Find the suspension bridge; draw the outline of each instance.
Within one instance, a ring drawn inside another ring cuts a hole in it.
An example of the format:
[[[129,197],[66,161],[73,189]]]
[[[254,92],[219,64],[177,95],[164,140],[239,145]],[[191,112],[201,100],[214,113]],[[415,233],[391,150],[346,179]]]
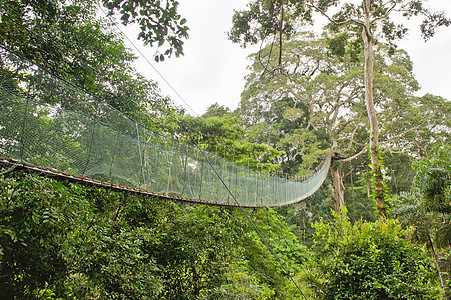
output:
[[[324,182],[330,165],[330,156],[326,156],[313,173],[302,181],[293,180],[272,174],[258,172],[231,162],[214,153],[208,152],[194,145],[170,139],[132,119],[91,94],[54,75],[28,60],[0,46],[0,162],[5,168],[18,169],[28,172],[36,172],[53,178],[110,189],[162,198],[213,205],[252,207],[272,207],[292,204],[303,200],[315,193]]]

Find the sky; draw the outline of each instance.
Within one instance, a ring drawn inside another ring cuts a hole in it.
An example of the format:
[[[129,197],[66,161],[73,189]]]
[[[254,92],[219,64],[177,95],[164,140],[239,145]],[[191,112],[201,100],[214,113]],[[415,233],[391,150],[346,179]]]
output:
[[[151,67],[141,56],[135,64],[136,69],[142,74],[148,78],[158,82],[163,95],[169,96],[178,105],[183,107],[192,115],[202,115],[210,105],[217,103],[233,109],[237,108],[245,82],[244,77],[248,72],[247,68],[250,63],[246,56],[257,51],[259,46],[248,47],[244,49],[227,39],[227,33],[232,25],[232,18],[234,10],[243,10],[248,1],[240,0],[180,0],[179,12],[187,21],[186,25],[190,28],[189,39],[185,41],[184,50],[185,55],[178,58],[173,57],[157,64],[152,58],[156,50],[148,46],[143,46],[139,41],[133,42],[153,65]],[[421,87],[419,95],[430,93],[451,100],[451,27],[439,28],[433,38],[427,42],[422,39],[419,30],[419,23],[415,21],[410,21],[406,24],[411,28],[409,36],[397,44],[401,48],[407,50],[413,62],[415,76]],[[451,18],[451,0],[428,0],[427,5],[432,9],[445,12],[447,16]],[[134,41],[136,33],[130,28],[122,28],[128,37]],[[321,18],[317,21],[325,22],[325,18]],[[127,41],[127,46],[132,47]],[[163,80],[158,73],[162,74]]]

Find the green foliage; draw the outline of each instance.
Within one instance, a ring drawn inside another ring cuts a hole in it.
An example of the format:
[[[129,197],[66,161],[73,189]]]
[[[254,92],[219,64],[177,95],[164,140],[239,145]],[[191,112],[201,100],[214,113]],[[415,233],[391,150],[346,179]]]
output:
[[[288,279],[262,241],[239,209],[187,204],[112,192],[52,180],[22,173],[8,172],[0,177],[0,246],[0,294],[0,298],[77,299],[101,298],[106,299],[213,299],[224,296],[228,299],[290,299],[290,295],[285,292]],[[260,210],[250,215],[291,273],[296,273],[309,256],[308,251],[290,231],[285,221],[277,216],[273,211]]]
[[[177,119],[173,118],[169,118],[164,121],[164,126],[169,134],[180,140],[185,141],[191,144],[196,144],[200,147],[210,152],[215,153],[222,157],[234,162],[239,165],[261,172],[272,172],[279,169],[278,160],[285,153],[262,141],[252,139],[249,133],[243,125],[242,119],[232,113],[226,108],[213,105],[209,109],[201,118],[189,116],[178,116]],[[184,124],[188,132],[179,124],[181,120]]]
[[[272,209],[267,210],[261,209],[252,213],[251,218],[254,223],[283,264],[288,272],[293,275],[299,272],[302,267],[311,257],[311,253],[307,250],[306,246],[302,245],[299,240],[283,220],[283,218],[274,213]],[[258,236],[254,230],[250,230],[245,233],[246,237],[243,241],[243,246],[241,249],[241,257],[248,261],[248,265],[253,274],[263,282],[272,287],[275,292],[275,299],[299,299],[294,292],[289,289],[291,285],[276,259],[272,255],[268,255],[267,249],[264,243]],[[252,229],[248,224],[248,229]]]
[[[118,110],[151,127],[156,127],[163,115],[171,114],[175,111],[169,99],[161,96],[158,87],[155,82],[147,80],[133,69],[131,63],[137,58],[125,46],[124,42],[112,22],[97,18],[97,7],[94,1],[14,1],[4,0],[1,7],[1,18],[0,37],[3,46],[33,61],[58,76],[99,97]],[[70,109],[78,99],[72,99],[71,103],[59,103],[56,98],[46,99],[41,98],[40,101],[45,101],[52,105]],[[39,84],[39,77],[35,80]],[[27,94],[27,98],[34,95]],[[167,36],[158,36],[163,39]]]
[[[327,38],[327,44],[330,51],[333,55],[337,57],[340,61],[344,61],[348,60],[354,63],[360,62],[362,59],[363,42],[361,38],[356,38],[351,35],[347,33],[340,33],[339,35],[333,36]],[[331,30],[334,30],[333,25],[330,25]],[[340,30],[336,32],[341,32],[341,30]]]
[[[227,114],[231,113],[230,109],[229,108],[224,106],[225,105],[220,105],[217,103],[215,103],[208,107],[206,113],[205,113],[201,116],[204,118],[219,117],[223,117]]]
[[[285,1],[281,0],[274,1],[254,0],[249,3],[246,10],[236,11],[233,17],[233,26],[229,33],[229,38],[235,43],[239,43],[243,46],[267,39],[270,35],[285,35],[287,40],[296,35],[296,28],[300,28],[302,24],[315,22],[314,13],[322,15],[328,14],[329,20],[333,20],[326,26],[337,33],[345,28],[345,33],[338,38],[331,40],[330,48],[335,55],[342,57],[347,53],[355,61],[359,59],[357,55],[362,49],[361,29],[365,13],[362,3],[349,3],[345,1],[319,0],[306,0],[302,1],[290,0]],[[395,23],[392,19],[391,14],[392,10],[402,11],[403,16],[408,18],[421,15],[423,19],[420,29],[425,40],[431,38],[435,33],[435,29],[440,26],[450,26],[451,20],[442,12],[431,12],[420,0],[391,1],[371,0],[369,5],[372,35],[380,40],[384,40],[390,47],[390,53],[396,49],[395,41],[401,39],[407,34],[408,30],[402,23]],[[354,40],[349,44],[352,47],[344,47],[343,40],[346,35],[348,39]],[[335,8],[335,14],[329,13],[331,8]]]
[[[187,39],[189,28],[184,24],[188,21],[178,14],[177,10],[179,2],[175,0],[162,1],[150,0],[142,0],[138,1],[122,0],[118,1],[114,0],[102,0],[103,4],[109,9],[109,14],[113,15],[117,10],[121,16],[120,21],[125,25],[135,23],[140,26],[141,31],[138,35],[138,39],[143,40],[145,44],[150,44],[151,46],[156,42],[160,48],[167,43],[168,45],[164,52],[155,54],[155,61],[164,61],[165,57],[170,57],[174,52],[176,57],[183,55],[183,39]]]
[[[451,149],[449,145],[443,145],[438,143],[431,146],[427,157],[422,160],[415,161],[413,165],[416,174],[410,191],[399,195],[394,203],[394,207],[393,212],[401,221],[404,226],[409,226],[413,228],[409,238],[413,241],[425,246],[435,260],[437,270],[440,276],[442,287],[444,291],[445,298],[448,293],[450,277],[449,276],[450,264],[448,259],[449,255],[449,246],[451,245],[450,216],[451,194],[451,181],[450,177],[451,167],[450,160]]]
[[[429,213],[431,216],[435,215],[440,218],[451,213],[451,200],[449,191],[451,184],[450,174],[451,170],[450,157],[451,149],[449,145],[443,145],[439,143],[430,147],[428,156],[421,160],[417,160],[413,162],[413,169],[416,173],[414,179],[413,184],[409,193],[401,193],[396,204],[396,213],[400,216],[404,216],[413,212],[405,207],[409,206],[415,206],[419,210],[414,214],[425,214]],[[444,226],[447,223],[445,218]]]
[[[414,192],[418,192],[426,211],[450,214],[451,212],[451,200],[449,190],[451,187],[451,146],[438,143],[438,144],[432,146],[428,157],[420,161],[416,161],[413,167],[417,172],[415,180]]]
[[[46,282],[50,284],[61,279],[68,272],[63,253],[64,236],[79,226],[85,215],[78,216],[79,209],[89,204],[85,201],[79,201],[75,195],[67,193],[68,187],[61,183],[56,183],[46,179],[40,179],[26,175],[20,174],[16,177],[0,177],[0,190],[2,197],[0,208],[0,243],[3,256],[0,262],[1,284],[0,289],[4,298],[12,298],[18,295],[29,295],[35,291],[44,289]]]
[[[405,238],[407,234],[395,220],[386,220],[369,223],[360,221],[354,224],[350,223],[345,210],[339,214],[335,214],[335,222],[326,223],[320,222],[315,224],[316,229],[313,248],[316,254],[312,268],[313,275],[308,273],[300,276],[310,284],[318,299],[440,299],[440,294],[434,274],[432,262],[425,254],[423,250],[417,247]]]
[[[304,21],[311,22],[311,11],[308,7],[304,5],[304,1],[290,0],[256,0],[249,3],[246,10],[236,11],[233,17],[233,26],[228,34],[230,39],[235,43],[240,43],[244,48],[248,43],[255,44],[260,40],[265,40],[269,35],[283,34],[289,36],[295,33],[295,28]],[[284,23],[279,22],[282,17]]]
[[[66,1],[62,0],[52,1],[39,0],[35,1],[16,1],[4,0],[2,4],[2,29],[0,30],[3,42],[8,46],[26,53],[29,58],[43,63],[46,68],[54,69],[62,67],[67,71],[71,71],[71,67],[94,66],[98,68],[103,66],[94,64],[96,61],[108,58],[114,61],[118,54],[130,56],[129,52],[118,53],[107,49],[112,39],[118,38],[115,34],[107,33],[107,29],[114,25],[110,22],[101,22],[95,19],[98,9],[95,1],[88,0]],[[121,16],[120,20],[125,25],[135,23],[141,28],[137,38],[152,46],[155,42],[160,47],[167,45],[162,52],[155,54],[155,60],[160,61],[174,53],[177,57],[183,54],[183,40],[188,38],[188,29],[185,19],[178,14],[178,1],[173,0],[164,2],[151,0],[135,1],[118,1],[102,0],[103,5],[108,8],[109,15],[114,15],[117,11]],[[72,63],[65,66],[60,65],[62,60],[69,58]],[[92,39],[102,31],[103,39]],[[84,53],[80,51],[83,46],[87,49]],[[106,56],[100,52],[104,51],[109,54]],[[81,56],[85,60],[80,60]]]
[[[364,170],[360,170],[355,174],[351,175],[346,185],[345,195],[346,203],[346,207],[349,211],[348,210],[348,215],[351,220],[358,220],[362,219],[369,222],[374,222],[377,218],[377,213],[375,209],[375,205],[374,200],[369,197],[368,194],[370,188],[371,176],[367,170],[362,168]],[[347,168],[344,169],[346,172]]]
[[[396,195],[402,192],[409,191],[416,173],[413,170],[411,165],[414,160],[412,157],[407,154],[384,153],[384,158],[386,174],[386,182],[389,195]]]
[[[249,266],[238,263],[235,267],[226,273],[227,282],[219,287],[213,289],[213,292],[204,298],[201,295],[200,299],[262,299],[271,299],[275,295],[275,291],[271,289],[264,283],[260,283],[256,277],[249,275]]]

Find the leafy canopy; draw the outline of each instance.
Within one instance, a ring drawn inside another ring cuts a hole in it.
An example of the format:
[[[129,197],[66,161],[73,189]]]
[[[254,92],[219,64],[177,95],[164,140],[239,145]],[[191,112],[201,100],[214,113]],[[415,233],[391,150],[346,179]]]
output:
[[[315,232],[313,249],[316,253],[311,272],[300,276],[305,280],[310,283],[318,299],[440,299],[440,293],[433,270],[432,261],[426,256],[424,251],[410,242],[405,237],[408,232],[402,229],[396,220],[386,220],[369,223],[360,221],[352,224],[346,215],[347,211],[343,210],[338,214],[334,214],[334,222],[326,223],[322,221],[314,225],[316,232]]]
[[[109,9],[109,14],[113,15],[116,11],[120,13],[122,24],[127,25],[133,23],[138,24],[141,31],[138,35],[138,39],[143,40],[145,44],[150,44],[151,46],[156,42],[159,48],[167,44],[167,46],[163,53],[158,52],[155,56],[156,61],[163,61],[165,56],[169,57],[174,53],[176,57],[183,55],[183,43],[182,39],[188,38],[188,27],[184,24],[188,21],[181,17],[177,10],[179,2],[175,0],[159,1],[161,0],[140,0],[136,1],[128,0],[103,0],[103,4]]]

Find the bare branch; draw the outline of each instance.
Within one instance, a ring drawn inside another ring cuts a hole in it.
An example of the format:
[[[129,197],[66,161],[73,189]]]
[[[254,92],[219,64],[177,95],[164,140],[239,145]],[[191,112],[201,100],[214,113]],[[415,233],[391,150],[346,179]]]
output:
[[[360,165],[355,166],[347,173],[343,176],[343,179],[342,177],[343,182],[347,182],[347,180],[349,177],[351,175],[358,169],[365,166],[364,164],[360,164]]]
[[[368,148],[368,147],[369,146],[365,145],[360,152],[348,158],[340,160],[342,161],[340,162],[348,162],[353,160],[361,156],[367,152]]]
[[[310,3],[306,3],[306,5],[314,9],[320,13],[328,19],[328,20],[336,25],[345,25],[351,23],[353,23],[361,26],[366,27],[364,23],[358,20],[354,19],[350,19],[343,21],[337,21],[331,18],[326,12],[315,5]]]
[[[341,125],[339,129],[338,129],[336,134],[339,135],[351,122],[351,120],[348,121]]]
[[[279,66],[282,64],[282,55],[283,37],[282,39],[283,32],[283,28],[284,10],[284,1],[282,1],[281,4],[281,13],[280,22],[279,27],[280,25],[279,32],[279,41],[280,45],[279,54],[279,62],[278,60]]]
[[[396,7],[397,3],[394,3],[391,8],[389,8],[387,12],[383,15],[374,19],[372,22],[375,22],[388,17],[394,9]],[[381,7],[383,7],[382,5]]]
[[[337,95],[336,103],[333,106],[330,113],[331,115],[333,112],[332,119],[330,120],[332,124],[335,123],[336,120],[339,112],[340,104],[341,100],[340,102],[341,91],[345,88],[345,85],[342,85],[341,87],[340,85]]]
[[[355,134],[359,127],[359,125],[357,125],[354,129],[351,135],[351,137],[349,141],[348,147],[345,151],[345,153],[347,153],[351,150],[352,144],[353,146]]]
[[[387,144],[392,141],[398,139],[402,137],[409,132],[410,132],[419,128],[423,126],[423,124],[419,124],[419,125],[413,127],[397,135],[390,138],[386,141],[385,142],[381,142],[381,144]]]
[[[360,147],[364,147],[366,144],[354,141],[353,140],[353,145]],[[348,141],[351,139],[348,137],[345,137],[337,139],[337,141]]]

